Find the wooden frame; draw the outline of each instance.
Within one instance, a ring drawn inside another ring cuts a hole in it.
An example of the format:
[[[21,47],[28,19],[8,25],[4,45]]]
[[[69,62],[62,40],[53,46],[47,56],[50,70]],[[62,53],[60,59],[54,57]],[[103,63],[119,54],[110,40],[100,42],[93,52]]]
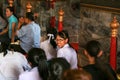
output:
[[[120,0],[81,0],[80,2],[80,6],[83,7],[87,7],[92,8],[99,9],[112,12],[113,13],[115,13],[120,14],[120,3],[119,5],[120,1]]]

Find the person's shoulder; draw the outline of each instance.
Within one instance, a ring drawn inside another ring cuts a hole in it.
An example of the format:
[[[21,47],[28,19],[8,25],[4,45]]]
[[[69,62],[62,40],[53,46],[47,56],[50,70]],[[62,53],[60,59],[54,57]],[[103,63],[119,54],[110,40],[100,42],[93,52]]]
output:
[[[28,76],[29,78],[29,72],[27,71],[24,72],[19,75],[19,80],[25,80]]]

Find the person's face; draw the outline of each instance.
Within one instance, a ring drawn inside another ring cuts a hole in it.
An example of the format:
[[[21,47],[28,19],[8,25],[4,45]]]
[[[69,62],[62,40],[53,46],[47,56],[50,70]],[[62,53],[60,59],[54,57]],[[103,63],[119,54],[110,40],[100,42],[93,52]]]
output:
[[[66,45],[68,41],[68,39],[65,39],[63,38],[58,35],[57,34],[56,41],[57,46],[61,48],[64,47],[65,43]]]
[[[11,12],[7,7],[6,12],[6,16],[7,18],[11,16],[13,13],[14,12]]]
[[[19,20],[21,23],[24,23],[25,20],[24,17],[20,17]]]
[[[26,24],[28,24],[29,21],[28,18],[25,17],[24,19]]]

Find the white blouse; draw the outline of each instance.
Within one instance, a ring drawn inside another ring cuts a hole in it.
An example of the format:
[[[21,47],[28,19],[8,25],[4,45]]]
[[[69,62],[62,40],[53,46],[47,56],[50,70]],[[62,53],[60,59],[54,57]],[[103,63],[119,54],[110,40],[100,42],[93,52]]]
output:
[[[8,51],[7,52],[7,53],[4,57],[2,52],[1,54],[0,52],[0,80],[18,80],[19,75],[23,72],[24,72],[23,66],[25,68],[29,67],[30,69],[30,66],[27,61],[27,58],[26,60],[25,56],[18,52]]]
[[[35,66],[32,70],[28,71],[26,71],[19,76],[19,80],[42,80],[39,75],[38,68],[36,67]]]
[[[52,48],[54,47],[49,43],[49,40],[46,40],[42,42],[41,41],[40,48],[44,50],[48,61],[49,60],[52,58],[55,58],[57,54],[56,49]]]
[[[64,47],[58,49],[57,53],[57,57],[62,57],[66,59],[70,64],[71,65],[71,69],[79,68],[77,66],[77,54],[75,50],[68,45],[70,44],[65,44]]]

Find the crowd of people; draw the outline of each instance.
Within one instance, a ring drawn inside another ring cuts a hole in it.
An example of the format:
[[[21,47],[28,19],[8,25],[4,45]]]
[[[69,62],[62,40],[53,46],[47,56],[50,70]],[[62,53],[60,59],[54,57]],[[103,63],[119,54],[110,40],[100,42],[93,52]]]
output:
[[[70,42],[68,31],[64,30],[57,32],[56,28],[50,27],[49,28],[48,27],[46,36],[47,36],[46,40],[45,40],[41,42],[41,29],[39,25],[34,21],[34,14],[31,12],[27,12],[25,16],[21,16],[17,17],[14,14],[14,8],[12,7],[7,7],[6,10],[6,15],[8,22],[7,27],[3,29],[0,33],[0,43],[1,48],[0,57],[0,80],[117,80],[117,76],[116,73],[111,67],[108,63],[103,63],[100,58],[102,56],[103,52],[101,48],[101,44],[97,41],[96,40],[92,40],[86,43],[83,54],[87,57],[88,61],[88,65],[82,67],[78,67],[78,60],[77,53],[74,48],[70,45],[69,40]],[[18,39],[20,43],[16,44],[15,43]],[[5,35],[7,36],[2,36]]]

